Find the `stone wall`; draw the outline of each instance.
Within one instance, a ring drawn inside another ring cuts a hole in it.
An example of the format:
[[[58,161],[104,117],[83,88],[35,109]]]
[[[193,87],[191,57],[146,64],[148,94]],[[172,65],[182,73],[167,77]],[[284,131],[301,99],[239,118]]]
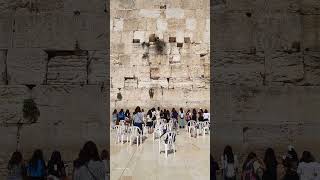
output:
[[[111,102],[110,106],[111,110],[123,108],[128,108],[132,110],[138,105],[144,108],[157,107],[171,108],[173,107],[178,108],[182,107],[189,108],[209,108],[210,100],[209,96],[210,88],[210,68],[209,64],[210,55],[209,51],[210,39],[210,27],[209,0],[138,0],[134,1],[122,0],[111,0],[111,18],[110,22],[111,40]]]
[[[220,156],[225,145],[229,144],[233,146],[238,154],[242,157],[252,150],[262,154],[266,147],[273,147],[279,156],[286,150],[289,144],[295,145],[300,155],[303,150],[310,150],[319,160],[320,156],[319,131],[320,125],[319,121],[320,115],[318,108],[320,101],[320,76],[319,72],[320,58],[319,19],[320,1],[310,0],[257,1],[237,0],[227,0],[221,1],[215,0],[211,5],[213,33],[212,73],[213,85],[212,97],[213,101],[212,109],[215,123],[213,133],[211,148],[216,157]]]
[[[23,119],[22,110],[24,99],[33,98],[37,104],[40,111],[40,116],[37,123],[23,126],[21,130],[20,148],[26,159],[30,158],[32,152],[36,147],[44,150],[46,160],[50,157],[51,152],[56,149],[61,151],[64,159],[69,162],[75,159],[80,149],[87,140],[92,140],[97,143],[100,149],[108,147],[107,129],[107,115],[108,111],[106,103],[109,85],[106,79],[108,65],[107,60],[109,55],[107,41],[107,19],[106,2],[102,0],[76,0],[72,1],[60,0],[5,0],[0,3],[0,144],[1,148],[0,157],[0,180],[6,173],[6,166],[12,152],[16,150],[17,128],[14,124]]]

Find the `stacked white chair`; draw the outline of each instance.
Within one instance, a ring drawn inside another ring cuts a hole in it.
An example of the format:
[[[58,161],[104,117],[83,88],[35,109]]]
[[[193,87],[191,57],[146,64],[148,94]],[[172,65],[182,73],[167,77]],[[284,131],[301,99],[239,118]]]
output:
[[[201,135],[200,134],[204,135],[203,132],[204,132],[203,129],[205,125],[205,122],[198,122],[197,125],[197,129],[196,127],[197,132],[197,136]]]
[[[203,135],[207,134],[205,133],[207,132],[210,136],[210,121],[205,121],[204,124],[203,131]]]
[[[160,125],[156,125],[156,126],[153,133],[153,142],[157,136],[158,138],[159,136],[159,139],[162,134],[164,127],[164,125],[162,124],[158,124]]]
[[[196,129],[197,122],[193,120],[188,121],[188,124],[187,124],[189,136],[191,137],[191,133],[192,129],[194,132]]]
[[[142,142],[142,133],[140,128],[135,126],[131,126],[130,128],[129,126],[129,137],[130,145],[132,145],[134,139],[136,139],[137,143],[137,148],[138,146],[140,141],[140,145]]]
[[[168,151],[172,149],[174,153],[175,156],[175,151],[176,151],[174,139],[176,135],[176,133],[172,131],[173,132],[168,132],[164,135],[164,139],[168,138],[167,139],[167,141],[166,143],[163,139],[163,143],[165,152],[166,159],[168,156]],[[159,140],[159,153],[161,153],[161,145]]]
[[[123,126],[117,125],[115,125],[114,128],[116,132],[116,143],[117,143],[121,142],[122,136],[124,132],[124,130]]]

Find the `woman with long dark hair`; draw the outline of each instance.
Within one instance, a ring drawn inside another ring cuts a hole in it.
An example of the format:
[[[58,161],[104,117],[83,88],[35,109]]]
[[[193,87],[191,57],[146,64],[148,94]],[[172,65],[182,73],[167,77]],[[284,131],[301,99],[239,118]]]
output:
[[[247,157],[247,158],[244,163],[242,167],[242,179],[245,180],[258,180],[262,179],[264,168],[264,164],[262,160],[260,160],[254,152],[250,152]]]
[[[65,168],[63,160],[62,162],[61,153],[58,151],[54,151],[52,154],[50,159],[48,163],[48,179],[59,180],[61,180],[66,177],[66,173]]]
[[[191,120],[197,121],[197,113],[196,109],[193,109],[192,112]]]
[[[277,168],[278,162],[277,162],[274,150],[272,148],[268,148],[265,153],[264,159],[265,169],[264,173],[263,174],[262,180],[277,180]]]
[[[143,121],[143,116],[142,114],[139,106],[137,106],[135,110],[134,125],[135,126],[139,127],[143,135],[143,130],[142,126],[144,122]]]
[[[118,114],[116,109],[115,108],[112,114],[112,128],[116,125],[118,125]]]
[[[234,180],[236,179],[237,167],[237,159],[232,150],[231,146],[227,145],[224,150],[223,155],[221,158],[222,164],[222,173],[224,180]]]
[[[17,151],[13,153],[10,160],[9,159],[8,168],[8,175],[7,180],[23,180],[25,178],[26,172],[25,166],[23,162],[23,158],[21,153]]]
[[[301,158],[300,162],[298,166],[297,172],[300,178],[300,180],[306,180],[315,179],[317,174],[317,170],[316,170],[318,165],[315,161],[315,160],[312,154],[308,151],[304,151]]]
[[[297,172],[298,164],[299,162],[297,153],[294,148],[294,147],[290,145],[288,148],[288,150],[287,154],[284,158],[283,161],[283,165],[285,168],[285,174],[283,179],[286,180],[298,180],[299,178],[299,176]]]
[[[27,169],[27,175],[29,179],[36,180],[44,180],[46,177],[46,167],[45,162],[43,156],[43,152],[39,149],[38,149],[34,151],[33,155],[28,164]]]
[[[73,180],[104,180],[106,175],[106,169],[104,164],[100,158],[97,147],[95,143],[91,141],[87,141],[81,150],[78,158],[74,163],[74,168]]]

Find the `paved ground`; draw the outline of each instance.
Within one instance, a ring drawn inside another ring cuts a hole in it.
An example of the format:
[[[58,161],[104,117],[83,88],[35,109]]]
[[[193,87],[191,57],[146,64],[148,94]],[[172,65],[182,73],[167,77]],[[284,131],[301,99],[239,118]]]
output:
[[[152,134],[149,134],[143,144],[137,147],[136,144],[130,145],[126,143],[124,144],[115,144],[115,135],[114,130],[111,134],[110,157],[111,155],[111,180],[167,180],[171,179],[178,180],[210,180],[210,163],[209,159],[210,145],[210,135],[200,136],[196,138],[190,138],[184,130],[180,130],[176,142],[176,147],[177,151],[175,157],[172,152],[168,154],[168,158],[166,160],[164,152],[159,153],[158,139],[153,142],[152,138]]]

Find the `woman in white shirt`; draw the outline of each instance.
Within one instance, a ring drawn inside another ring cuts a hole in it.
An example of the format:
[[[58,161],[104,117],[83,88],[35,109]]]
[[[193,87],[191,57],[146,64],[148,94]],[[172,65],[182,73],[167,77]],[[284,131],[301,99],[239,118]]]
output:
[[[309,151],[304,151],[301,158],[300,162],[298,166],[297,173],[299,174],[300,180],[315,180],[317,177],[317,168],[318,164],[314,161],[314,159],[312,155]]]
[[[210,112],[209,114],[207,109],[206,108],[203,115],[204,121],[210,121]]]
[[[222,170],[223,179],[226,180],[235,180],[236,178],[238,163],[237,156],[233,154],[233,152],[231,146],[227,145],[224,150],[223,155],[221,158]]]

